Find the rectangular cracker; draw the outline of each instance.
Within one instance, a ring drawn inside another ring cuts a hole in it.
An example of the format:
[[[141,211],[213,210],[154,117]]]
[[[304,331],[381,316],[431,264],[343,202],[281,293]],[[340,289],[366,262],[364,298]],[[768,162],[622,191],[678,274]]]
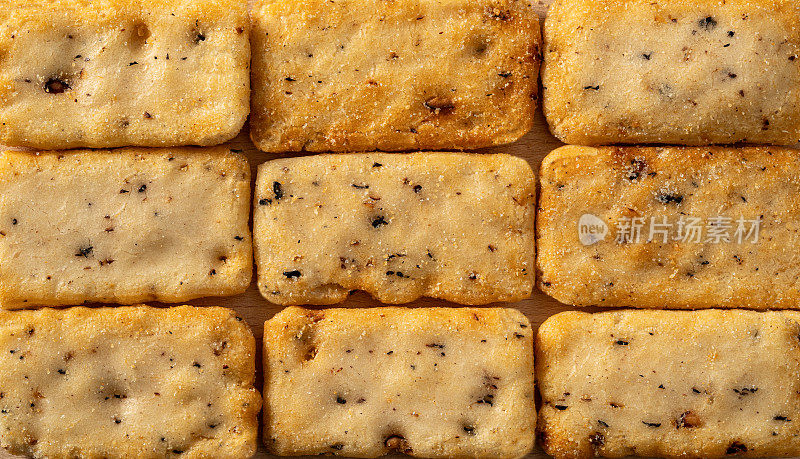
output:
[[[47,149],[85,147],[215,145],[233,138],[240,130],[249,112],[249,27],[245,0],[9,0],[0,16],[0,144]]]
[[[800,3],[794,0],[555,0],[550,7],[544,30],[544,62],[542,72],[544,111],[553,134],[566,143],[584,145],[623,143],[731,144],[739,142],[790,145],[800,140]]]
[[[181,457],[243,458],[252,456],[256,451],[260,397],[253,385],[255,373],[255,340],[247,324],[229,308],[181,306],[165,309],[138,306],[91,309],[80,307],[63,310],[0,311],[0,444],[12,453],[33,457],[132,458]]]
[[[626,306],[656,308],[742,307],[753,308],[797,308],[800,303],[800,265],[796,253],[796,236],[800,230],[800,158],[795,150],[778,147],[666,147],[654,148],[624,147],[565,147],[554,150],[541,165],[541,194],[537,219],[538,283],[541,289],[561,302],[574,305]],[[607,231],[604,238],[589,239],[588,228],[604,226]]]
[[[557,458],[622,457],[626,456],[711,458],[736,455],[751,457],[797,457],[800,453],[800,380],[796,377],[800,371],[800,313],[793,311],[773,311],[769,312],[705,310],[701,311],[620,311],[592,314],[570,311],[553,316],[542,324],[537,335],[536,373],[542,400],[538,424],[544,451]]]
[[[378,457],[396,451],[419,457],[441,457],[518,458],[528,453],[534,445],[535,421],[532,330],[526,317],[517,310],[496,308],[409,308],[333,309],[313,311],[291,306],[266,322],[264,345],[265,415],[264,442],[272,453],[280,455],[332,454],[353,457]]]
[[[253,55],[252,81],[253,93],[250,122],[251,138],[259,149],[270,152],[303,151],[345,151],[447,149],[466,149],[514,142],[531,129],[536,104],[540,39],[538,19],[528,0],[345,0],[334,2],[323,0],[257,0],[251,10]]]
[[[533,289],[535,184],[532,170],[525,160],[507,155],[485,155],[450,153],[416,153],[408,154],[357,154],[329,155],[275,160],[260,165],[255,191],[254,236],[259,290],[269,301],[279,304],[330,304],[343,301],[351,290],[365,290],[383,303],[405,303],[423,296],[441,298],[464,304],[483,304],[496,301],[517,301],[528,297]]]
[[[141,301],[179,302],[203,296],[223,296],[244,292],[252,277],[252,250],[248,224],[250,203],[250,171],[246,158],[223,147],[208,148],[136,149],[34,153],[6,151],[0,156],[0,305],[4,308],[79,304],[85,302],[113,302],[130,304]]]

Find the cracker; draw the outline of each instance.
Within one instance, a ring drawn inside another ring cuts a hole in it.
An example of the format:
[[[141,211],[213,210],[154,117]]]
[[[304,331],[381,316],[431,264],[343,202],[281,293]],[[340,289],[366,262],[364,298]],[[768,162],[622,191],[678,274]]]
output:
[[[626,456],[711,458],[735,455],[754,457],[797,457],[800,453],[800,405],[797,401],[800,384],[797,375],[800,370],[800,313],[793,311],[762,312],[735,310],[706,310],[702,311],[619,311],[594,314],[567,311],[552,317],[541,325],[537,336],[536,373],[542,400],[538,423],[544,451],[557,458],[622,457]]]
[[[326,155],[270,161],[260,166],[256,185],[254,221],[255,252],[260,292],[271,302],[279,304],[330,304],[343,301],[351,290],[365,290],[383,303],[406,303],[423,296],[441,298],[464,304],[483,304],[496,301],[516,301],[529,297],[533,287],[535,182],[531,167],[522,159],[506,155],[484,155],[449,153],[415,153],[411,154],[358,154]]]
[[[538,281],[541,290],[564,303],[575,305],[625,306],[658,308],[742,307],[753,308],[797,308],[800,303],[800,270],[795,247],[800,225],[798,198],[800,194],[800,159],[795,150],[778,147],[672,147],[650,148],[628,147],[568,147],[559,148],[546,157],[541,166],[541,194],[537,219]],[[589,229],[597,228],[597,234],[590,236]]]
[[[556,0],[550,8],[544,29],[544,62],[542,73],[544,111],[553,134],[566,143],[585,145],[621,143],[733,144],[739,142],[791,145],[800,140],[800,3],[794,0]]]
[[[510,143],[522,137],[532,127],[538,89],[539,31],[538,17],[527,0],[396,0],[347,0],[332,2],[324,0],[257,0],[252,10],[253,29],[251,39],[253,45],[251,138],[259,149],[270,152],[303,151],[340,151],[444,149],[463,149]]]
[[[39,154],[7,151],[0,156],[0,305],[5,308],[79,304],[83,302],[113,302],[130,304],[141,301],[177,302],[204,296],[223,296],[244,292],[252,277],[252,251],[248,223],[250,203],[250,171],[246,158],[223,147],[201,149],[179,148],[154,150],[130,148],[111,151],[83,151],[43,153]]]
[[[0,144],[49,149],[84,147],[215,145],[233,138],[240,131],[249,111],[249,46],[246,1],[232,0],[9,0],[0,15]]]
[[[198,308],[182,306],[165,309],[137,306],[91,309],[80,307],[62,310],[0,311],[0,444],[12,453],[34,457],[131,458],[171,457],[194,458],[204,457],[237,458],[253,456],[256,449],[260,396],[253,386],[255,371],[255,340],[246,323],[231,310],[217,307]]]
[[[272,453],[282,455],[333,454],[354,457],[376,457],[396,451],[419,457],[465,457],[512,458],[524,456],[533,447],[535,422],[532,331],[528,320],[518,310],[497,308],[395,308],[308,310],[291,306],[265,323],[265,416],[264,441]]]

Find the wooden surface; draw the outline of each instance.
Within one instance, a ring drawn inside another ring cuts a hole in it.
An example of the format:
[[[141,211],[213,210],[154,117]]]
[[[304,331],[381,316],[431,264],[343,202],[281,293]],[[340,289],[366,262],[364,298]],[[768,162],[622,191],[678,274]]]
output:
[[[249,323],[257,340],[257,387],[261,391],[261,347],[264,322],[283,308],[267,302],[259,293],[256,286],[254,270],[254,281],[244,294],[231,297],[209,298],[198,299],[187,303],[198,306],[223,306],[233,308]],[[527,159],[536,172],[545,155],[562,144],[550,134],[547,127],[539,105],[534,129],[515,144],[476,151],[482,153],[506,153]],[[514,307],[525,313],[535,328],[550,315],[569,309],[537,290],[534,290],[532,297],[522,302],[497,304],[497,306]],[[232,148],[243,150],[249,160],[254,181],[257,165],[282,156],[268,154],[258,151],[251,142],[246,127],[232,143]],[[332,307],[373,307],[382,305],[366,294],[359,293],[352,295],[347,301]],[[444,301],[429,299],[422,299],[405,306],[460,306]],[[552,0],[534,0],[534,5],[541,20],[544,19],[547,7]],[[255,457],[260,459],[274,457],[267,453],[261,442],[261,437],[259,433],[259,451]],[[536,451],[526,458],[548,458],[537,445]],[[0,459],[14,457],[0,450]]]

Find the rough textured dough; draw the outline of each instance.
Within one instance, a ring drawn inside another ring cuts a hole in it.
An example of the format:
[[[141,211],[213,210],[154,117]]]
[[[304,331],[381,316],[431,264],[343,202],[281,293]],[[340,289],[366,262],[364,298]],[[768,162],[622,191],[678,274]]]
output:
[[[533,289],[535,180],[531,168],[524,160],[506,155],[485,155],[450,153],[415,153],[411,154],[359,154],[327,155],[271,161],[260,165],[255,192],[254,237],[259,289],[266,299],[277,304],[333,304],[344,300],[350,290],[365,290],[384,303],[406,303],[425,295],[465,304],[482,304],[498,301],[517,301],[528,297]]]
[[[130,304],[140,301],[179,302],[203,296],[223,296],[244,292],[252,277],[252,249],[248,224],[250,203],[250,169],[244,157],[223,147],[202,149],[189,148],[54,152],[41,154],[6,151],[0,155],[0,305],[5,308],[78,304],[85,302],[113,302]]]
[[[727,456],[766,457],[797,457],[800,453],[800,380],[796,377],[800,371],[800,313],[792,311],[761,312],[734,310],[707,310],[703,311],[621,311],[590,314],[570,311],[553,316],[541,325],[537,337],[536,372],[542,400],[538,423],[544,450],[558,459],[626,456],[708,458]]]
[[[245,0],[8,0],[0,15],[0,144],[49,149],[84,147],[215,145],[233,138],[240,130],[249,112],[249,26]]]
[[[544,110],[553,134],[566,143],[585,145],[620,143],[673,143],[693,145],[742,142],[791,145],[800,140],[800,4],[795,0],[556,0],[550,7],[544,29],[544,63],[542,73]]]
[[[375,457],[398,451],[418,457],[438,457],[519,458],[533,448],[535,421],[532,330],[526,317],[514,309],[488,308],[417,308],[332,309],[313,311],[291,306],[266,322],[264,347],[265,387],[264,442],[273,454],[288,455],[332,454],[353,457]]]
[[[54,458],[202,458],[244,458],[255,454],[258,427],[257,416],[262,401],[253,385],[255,373],[255,340],[247,324],[226,308],[181,306],[165,309],[137,306],[91,309],[80,307],[63,310],[0,311],[0,444],[14,454]]]
[[[779,147],[667,147],[657,148],[621,147],[581,147],[567,146],[556,150],[546,157],[541,166],[541,194],[537,219],[538,283],[541,290],[565,304],[661,308],[738,307],[757,308],[797,308],[800,303],[800,254],[796,249],[800,235],[800,158],[797,151]],[[578,223],[584,213],[598,217],[609,228],[605,240],[586,247],[579,239]],[[676,240],[681,217],[687,223],[695,217],[702,228],[700,239]],[[617,243],[619,236],[632,236],[626,227],[632,218],[645,218],[639,242]],[[741,218],[745,221],[760,220],[757,242],[753,234],[745,236],[756,224],[744,221],[741,242],[737,234]],[[655,230],[649,243],[651,228],[658,229],[664,218],[672,226],[667,240]],[[727,232],[729,241],[717,240],[714,231]],[[711,229],[717,217],[732,219],[728,221],[718,220],[717,230]]]
[[[251,13],[253,24],[251,39],[253,45],[251,138],[258,148],[268,152],[448,149],[466,149],[514,142],[531,129],[537,98],[540,36],[538,18],[528,0],[345,0],[334,2],[323,0],[257,0]]]

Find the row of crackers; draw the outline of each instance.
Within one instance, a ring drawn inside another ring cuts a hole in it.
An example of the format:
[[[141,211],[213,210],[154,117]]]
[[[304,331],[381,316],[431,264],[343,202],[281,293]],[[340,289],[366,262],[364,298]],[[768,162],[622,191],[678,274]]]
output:
[[[180,302],[206,296],[242,294],[251,283],[254,254],[260,293],[272,303],[289,305],[341,303],[354,290],[366,291],[383,303],[407,303],[424,296],[472,305],[528,299],[538,281],[539,288],[563,303],[579,306],[674,308],[742,307],[755,309],[796,308],[800,299],[797,210],[800,205],[800,159],[794,150],[778,147],[566,147],[555,150],[542,161],[538,207],[534,174],[526,161],[511,156],[457,153],[374,153],[321,155],[268,161],[259,166],[254,196],[250,197],[250,166],[242,155],[225,147],[33,152],[6,151],[0,159],[0,305],[6,309],[72,305],[94,302],[130,304],[143,301]],[[252,208],[253,234],[248,223]]]
[[[622,143],[731,144],[739,142],[790,145],[800,140],[800,12],[794,0],[699,0],[556,0],[550,9],[541,41],[538,17],[527,0],[428,0],[254,1],[249,8],[244,0],[68,1],[8,0],[0,16],[0,143],[47,150],[86,147],[217,145],[237,136],[249,115],[251,140],[267,152],[471,149],[514,142],[531,129],[537,104],[540,61],[544,111],[552,133],[565,143],[587,145]]]
[[[537,331],[535,372],[533,331],[526,317],[516,310],[497,308],[382,308],[310,310],[289,306],[264,324],[263,441],[271,453],[282,455],[338,455],[350,457],[375,457],[395,452],[421,457],[519,458],[533,450],[537,430],[544,450],[558,458],[637,455],[670,457],[793,456],[799,450],[797,394],[800,390],[800,314],[794,311],[757,312],[744,310],[568,312],[551,317]],[[255,385],[255,340],[247,324],[229,308],[121,306],[114,308],[75,308],[0,312],[0,444],[10,452],[34,457],[137,458],[173,457],[244,458],[255,454],[262,398]],[[537,417],[534,376],[542,396]]]

